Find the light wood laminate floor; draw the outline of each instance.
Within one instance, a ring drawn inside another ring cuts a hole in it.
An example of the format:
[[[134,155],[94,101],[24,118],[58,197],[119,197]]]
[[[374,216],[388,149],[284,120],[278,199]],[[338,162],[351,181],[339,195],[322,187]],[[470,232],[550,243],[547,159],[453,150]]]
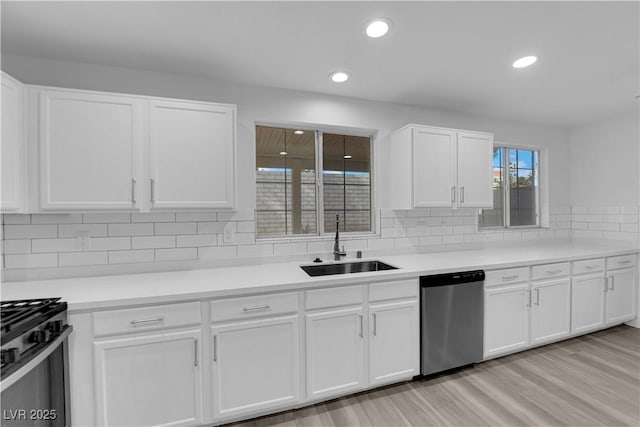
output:
[[[298,409],[233,424],[234,427],[280,426],[285,427],[310,426],[547,426],[640,426],[640,329],[624,326],[618,326],[610,329],[492,360],[452,374],[432,379],[411,381]]]

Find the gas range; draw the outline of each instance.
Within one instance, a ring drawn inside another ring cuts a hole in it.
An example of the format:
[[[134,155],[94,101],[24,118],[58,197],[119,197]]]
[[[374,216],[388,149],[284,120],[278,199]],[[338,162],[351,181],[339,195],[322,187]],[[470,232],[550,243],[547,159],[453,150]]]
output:
[[[66,314],[67,304],[58,298],[0,301],[0,349],[2,390],[8,386],[7,381],[13,373],[21,368],[51,344],[63,336],[67,336],[71,328],[67,323],[67,318]]]

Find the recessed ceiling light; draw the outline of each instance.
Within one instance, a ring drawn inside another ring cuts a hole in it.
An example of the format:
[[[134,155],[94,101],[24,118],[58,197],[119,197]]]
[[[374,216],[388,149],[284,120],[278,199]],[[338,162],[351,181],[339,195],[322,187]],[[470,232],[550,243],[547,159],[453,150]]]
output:
[[[526,56],[521,58],[520,58],[513,62],[512,66],[515,68],[522,68],[527,67],[531,65],[537,61],[537,57],[535,56]]]
[[[344,159],[350,159],[353,157],[350,155],[344,155],[344,157],[343,155]]]
[[[379,18],[369,22],[366,27],[366,34],[371,38],[378,38],[383,36],[389,31],[390,25],[388,20]]]
[[[285,151],[283,151],[278,154],[285,156],[287,155],[287,152]]]
[[[304,134],[304,131],[301,130],[297,130],[293,132],[295,133],[293,134],[300,135]]]
[[[349,78],[349,74],[345,72],[341,71],[337,71],[330,74],[330,77],[332,81],[338,83],[342,83],[348,80]]]

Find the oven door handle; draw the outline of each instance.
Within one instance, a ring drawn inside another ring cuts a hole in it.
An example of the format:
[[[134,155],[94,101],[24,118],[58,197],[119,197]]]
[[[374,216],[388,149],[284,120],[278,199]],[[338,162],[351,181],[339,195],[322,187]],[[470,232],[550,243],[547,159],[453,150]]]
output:
[[[17,370],[7,378],[2,380],[0,383],[0,392],[2,392],[18,381],[47,358],[66,340],[73,330],[72,325],[68,325],[56,339],[52,341],[34,357]]]

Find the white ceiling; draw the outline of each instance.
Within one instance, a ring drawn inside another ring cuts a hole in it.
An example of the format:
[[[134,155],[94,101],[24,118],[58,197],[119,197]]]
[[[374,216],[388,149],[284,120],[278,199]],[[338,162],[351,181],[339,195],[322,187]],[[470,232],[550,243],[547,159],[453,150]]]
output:
[[[300,90],[427,107],[500,118],[564,126],[572,126],[634,108],[640,89],[640,2],[628,2],[272,2],[16,2],[2,0],[2,53],[16,54],[187,74],[248,84]],[[392,32],[380,39],[368,39],[364,34],[364,25],[369,19],[382,16],[392,20]],[[510,65],[517,57],[534,54],[540,60],[530,68],[515,70]],[[334,69],[346,69],[353,78],[340,86],[326,77]]]

